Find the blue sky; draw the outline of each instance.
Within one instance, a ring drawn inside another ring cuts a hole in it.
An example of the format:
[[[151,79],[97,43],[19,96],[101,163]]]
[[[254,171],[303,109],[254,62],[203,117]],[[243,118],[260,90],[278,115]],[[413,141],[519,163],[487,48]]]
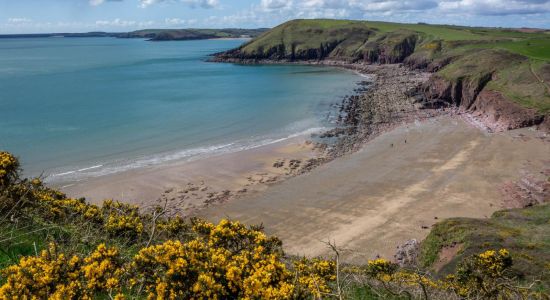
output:
[[[517,27],[529,27],[550,28],[550,0],[352,0],[114,0],[0,0],[0,33],[82,32],[93,31],[108,31],[119,32],[147,28],[213,28],[236,27],[246,28],[271,27],[290,19],[299,18],[331,18],[380,20],[398,22],[420,22],[480,26]]]

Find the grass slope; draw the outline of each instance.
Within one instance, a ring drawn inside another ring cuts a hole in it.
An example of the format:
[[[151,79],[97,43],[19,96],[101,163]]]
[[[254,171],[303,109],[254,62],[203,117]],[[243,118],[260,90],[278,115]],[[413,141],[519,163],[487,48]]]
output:
[[[550,283],[550,204],[521,209],[514,209],[495,212],[490,219],[480,219],[458,218],[449,219],[436,224],[422,245],[420,262],[423,266],[429,268],[434,266],[438,259],[442,248],[455,244],[461,245],[457,255],[438,271],[441,276],[452,272],[460,261],[469,256],[485,249],[495,249],[504,248],[509,249],[514,259],[514,270],[518,275],[528,278],[538,278]]]
[[[421,36],[421,44],[433,41],[443,41],[446,48],[500,48],[536,59],[550,61],[550,34],[543,32],[523,32],[507,29],[466,27],[443,25],[415,24],[408,24],[381,22],[341,20],[312,19],[314,20],[295,20],[279,25],[243,47],[243,52],[256,52],[260,49],[266,49],[283,44],[288,47],[294,42],[304,48],[315,48],[320,44],[332,40],[346,41],[351,38],[359,43],[349,43],[346,47],[358,49],[368,40],[374,40],[387,33],[403,30],[415,32]],[[363,39],[363,43],[358,42]]]

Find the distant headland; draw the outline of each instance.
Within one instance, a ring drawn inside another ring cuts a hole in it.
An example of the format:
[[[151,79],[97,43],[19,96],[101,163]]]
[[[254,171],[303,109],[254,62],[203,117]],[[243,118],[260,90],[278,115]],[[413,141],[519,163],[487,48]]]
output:
[[[197,40],[223,38],[254,38],[267,31],[267,28],[251,29],[228,28],[226,29],[149,29],[126,32],[97,32],[75,33],[47,33],[25,34],[1,34],[0,38],[54,38],[58,37],[73,38],[102,37],[131,38],[141,38],[153,41],[186,40]]]

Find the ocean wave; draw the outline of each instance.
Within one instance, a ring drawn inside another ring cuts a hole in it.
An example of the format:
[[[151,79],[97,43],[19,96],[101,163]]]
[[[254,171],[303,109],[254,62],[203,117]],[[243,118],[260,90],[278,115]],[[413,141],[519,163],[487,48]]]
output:
[[[281,142],[302,136],[307,136],[327,130],[329,128],[323,127],[316,127],[292,133],[282,137],[261,137],[229,143],[210,146],[187,149],[173,152],[169,152],[146,156],[131,160],[119,160],[108,162],[104,162],[90,166],[84,166],[60,169],[46,176],[44,181],[48,183],[62,183],[75,182],[97,177],[109,175],[146,167],[160,166],[167,163],[180,162],[186,162],[208,157],[243,151],[257,148]]]
[[[374,75],[368,74],[363,73],[359,71],[354,71],[354,73],[358,75],[360,77],[365,78],[371,80],[372,80]]]

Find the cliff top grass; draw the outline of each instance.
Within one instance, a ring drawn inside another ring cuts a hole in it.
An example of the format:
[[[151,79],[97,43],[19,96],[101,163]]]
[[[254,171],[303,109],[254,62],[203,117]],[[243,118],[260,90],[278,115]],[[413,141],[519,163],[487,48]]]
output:
[[[287,52],[291,52],[293,46],[297,50],[315,48],[324,43],[339,42],[346,40],[357,39],[357,43],[353,46],[358,47],[365,42],[366,38],[375,32],[362,22],[352,21],[328,20],[295,20],[280,25],[261,35],[242,48],[243,52],[258,53],[262,53],[272,48],[283,46]]]
[[[465,49],[472,48],[500,48],[535,59],[550,60],[550,35],[546,31],[524,32],[513,29],[469,27],[446,25],[391,23],[387,22],[320,19],[292,20],[282,24],[262,35],[244,47],[243,51],[257,52],[258,48],[265,49],[275,45],[295,42],[310,47],[318,47],[319,44],[328,40],[344,40],[350,37],[359,38],[365,40],[371,36],[378,37],[386,33],[402,30],[412,31],[422,35],[424,41],[441,40]]]
[[[533,37],[528,36],[524,36],[511,40],[505,40],[473,44],[463,46],[464,49],[484,48],[497,49],[502,49],[528,57],[533,60],[550,61],[550,38],[547,34],[545,38],[537,36]]]

